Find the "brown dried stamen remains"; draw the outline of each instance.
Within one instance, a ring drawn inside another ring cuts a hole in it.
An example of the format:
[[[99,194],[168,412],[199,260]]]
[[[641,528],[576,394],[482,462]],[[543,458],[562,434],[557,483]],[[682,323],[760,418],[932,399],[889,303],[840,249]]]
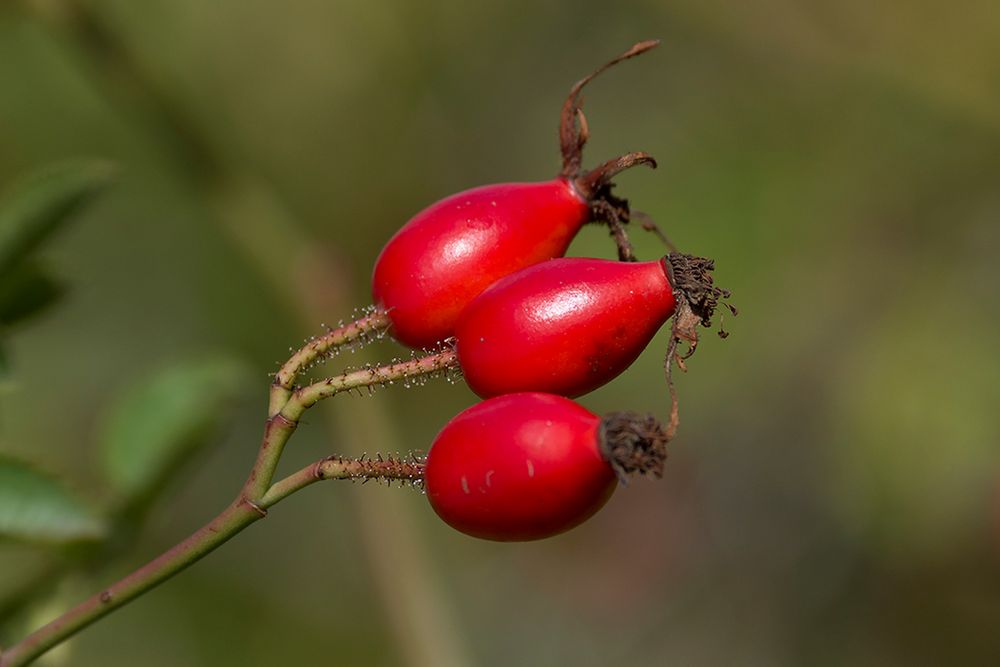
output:
[[[667,454],[666,446],[670,439],[666,430],[654,416],[630,412],[614,412],[605,416],[601,421],[600,440],[601,452],[618,477],[622,484],[626,484],[629,478],[639,475],[661,479]]]
[[[712,272],[715,268],[713,260],[675,252],[668,255],[666,265],[676,301],[676,306],[671,329],[671,338],[665,360],[664,367],[671,398],[671,412],[667,430],[668,439],[673,439],[679,422],[677,397],[672,375],[674,361],[682,371],[686,371],[685,360],[693,356],[699,341],[697,326],[711,328],[711,319],[720,302],[735,316],[739,313],[732,304],[721,302],[732,295],[729,290],[715,286]],[[683,354],[677,349],[682,341],[688,343],[688,351]],[[723,330],[720,322],[719,337],[726,338],[729,334]]]
[[[729,290],[715,286],[712,272],[715,268],[713,260],[675,252],[667,256],[671,272],[671,283],[676,294],[680,291],[693,314],[698,318],[698,323],[707,328],[711,328],[711,318],[721,301],[732,296]],[[735,316],[738,311],[731,305],[723,303]],[[722,334],[723,338],[728,334]]]

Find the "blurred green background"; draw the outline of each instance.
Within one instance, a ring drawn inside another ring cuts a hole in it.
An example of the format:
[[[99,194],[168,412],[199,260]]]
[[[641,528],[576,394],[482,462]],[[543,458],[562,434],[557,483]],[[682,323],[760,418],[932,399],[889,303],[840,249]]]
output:
[[[558,171],[557,114],[569,85],[640,38],[661,37],[662,47],[605,75],[588,89],[589,164],[639,148],[657,156],[661,168],[623,174],[618,191],[655,218],[682,249],[717,259],[717,281],[731,289],[742,316],[727,321],[728,341],[708,335],[679,384],[682,423],[663,481],[632,483],[592,520],[565,536],[529,544],[494,544],[465,537],[440,524],[418,492],[329,482],[306,490],[193,569],[91,628],[48,661],[54,665],[555,665],[994,664],[1000,654],[1000,454],[995,402],[1000,374],[1000,31],[995,3],[819,1],[536,2],[374,1],[38,0],[0,3],[0,185],[63,158],[99,158],[117,165],[117,181],[41,254],[70,292],[61,304],[6,338],[8,374],[0,401],[0,452],[38,463],[98,508],[108,501],[99,443],[121,394],[150,374],[207,355],[234,357],[250,369],[224,427],[168,487],[113,560],[98,559],[44,594],[0,632],[1,645],[171,545],[224,507],[252,462],[266,403],[267,375],[303,337],[369,303],[368,272],[382,244],[415,211],[445,195],[486,182],[548,179]],[[283,471],[331,453],[425,450],[438,428],[475,398],[464,386],[437,382],[418,390],[395,387],[367,400],[348,395],[318,406],[291,442]],[[662,334],[628,373],[581,401],[596,412],[627,408],[666,414]],[[0,599],[61,558],[35,543],[0,542]],[[614,257],[606,232],[595,226],[581,232],[570,253]],[[634,233],[641,258],[662,253],[654,237]],[[388,341],[363,352],[376,360],[405,353]]]

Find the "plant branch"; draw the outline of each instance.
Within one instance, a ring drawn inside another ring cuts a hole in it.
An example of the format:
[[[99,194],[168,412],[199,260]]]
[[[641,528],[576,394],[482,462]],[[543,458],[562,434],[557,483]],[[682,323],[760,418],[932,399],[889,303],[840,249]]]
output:
[[[451,348],[440,352],[402,362],[379,366],[373,366],[332,377],[292,391],[279,412],[268,418],[262,442],[254,465],[243,488],[243,495],[254,502],[260,503],[269,488],[284,448],[305,410],[321,400],[352,389],[369,388],[431,375],[458,368],[457,354]],[[304,348],[292,356],[305,358]],[[281,368],[292,368],[291,360]]]
[[[403,362],[398,362],[382,366],[374,366],[346,373],[317,382],[296,390],[278,415],[296,423],[304,411],[320,400],[354,388],[378,386],[430,375],[459,368],[457,354],[453,349],[447,349],[436,353]]]
[[[277,415],[291,396],[297,375],[317,361],[330,355],[339,347],[352,342],[367,342],[371,336],[380,336],[389,325],[388,315],[384,310],[374,309],[366,315],[356,320],[329,330],[326,334],[312,339],[285,362],[275,376],[270,395],[269,416]]]
[[[91,597],[33,633],[0,656],[0,667],[17,667],[28,664],[45,652],[104,616],[117,609],[194,563],[224,543],[247,526],[263,517],[264,513],[241,497],[215,518],[190,536],[147,564]]]
[[[250,525],[267,516],[268,509],[293,493],[315,482],[326,479],[403,480],[419,483],[423,473],[423,463],[417,460],[407,461],[395,457],[371,459],[348,459],[332,456],[306,467],[274,485],[259,503],[251,501],[241,494],[221,513],[187,538],[148,563],[87,599],[0,654],[0,667],[21,667],[30,663],[47,651],[103,617],[120,608],[193,564],[222,545]]]
[[[0,667],[19,667],[28,664],[53,647],[198,561],[253,523],[267,516],[268,509],[290,495],[318,481],[329,479],[397,480],[421,483],[424,463],[415,457],[408,461],[397,457],[348,459],[335,455],[321,460],[273,484],[272,479],[283,449],[304,411],[322,399],[355,388],[393,383],[457,368],[457,354],[450,348],[437,353],[402,362],[350,372],[293,391],[282,409],[268,418],[257,459],[238,497],[221,513],[193,534],[142,567],[79,604],[0,655]],[[336,336],[326,335],[318,345],[311,343],[300,350],[282,368],[289,384],[301,368],[337,342]]]
[[[383,458],[379,455],[374,459],[347,459],[337,456],[332,456],[318,461],[275,483],[261,499],[260,506],[265,509],[270,507],[290,495],[316,482],[330,479],[375,480],[389,482],[397,480],[422,484],[424,463],[415,457],[410,460],[394,457]]]
[[[270,485],[284,448],[298,424],[297,420],[291,420],[279,414],[266,419],[263,438],[254,464],[243,487],[242,494],[254,502],[259,502],[261,497],[265,494]]]

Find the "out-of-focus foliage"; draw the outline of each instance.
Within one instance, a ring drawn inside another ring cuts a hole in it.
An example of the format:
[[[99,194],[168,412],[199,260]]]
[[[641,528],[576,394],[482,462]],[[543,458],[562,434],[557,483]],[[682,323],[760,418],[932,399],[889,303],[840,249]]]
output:
[[[48,597],[60,575],[70,577],[75,570],[107,565],[106,561],[129,544],[151,503],[199,449],[219,438],[218,426],[248,378],[245,367],[229,357],[203,357],[187,363],[177,363],[124,391],[114,404],[102,435],[104,477],[111,483],[111,516],[103,517],[67,491],[64,485],[27,463],[0,455],[0,540],[19,540],[51,547],[38,561],[22,561],[22,575],[0,582],[0,627],[29,629],[37,610],[66,605],[65,596]],[[53,305],[63,294],[63,287],[40,268],[32,255],[60,227],[66,225],[107,182],[110,169],[104,164],[75,162],[44,169],[23,180],[0,206],[0,322],[4,331]],[[91,548],[67,552],[60,561],[51,546],[90,543]],[[17,570],[18,554],[11,557]],[[24,623],[9,623],[21,617]]]
[[[30,173],[8,188],[0,199],[0,381],[7,381],[8,365],[4,339],[11,328],[47,309],[63,296],[64,286],[46,271],[33,256],[36,250],[48,241],[56,231],[74,219],[79,211],[108,184],[111,174],[109,165],[92,161],[74,160],[48,166]]]
[[[7,274],[12,267],[41,245],[56,231],[72,219],[74,214],[108,183],[111,172],[110,166],[99,163],[74,162],[50,167],[32,174],[22,182],[15,185],[5,199],[0,201],[0,274]]]
[[[133,500],[163,483],[166,474],[220,435],[218,428],[219,416],[226,413],[226,408],[248,383],[250,375],[244,366],[226,358],[203,358],[170,367],[137,385],[122,392],[121,397],[113,407],[101,436],[104,471],[115,493],[124,499]]]
[[[654,218],[681,249],[717,259],[717,278],[741,309],[725,342],[707,336],[679,382],[682,424],[662,483],[638,483],[621,490],[595,519],[565,536],[535,544],[499,545],[468,540],[439,524],[419,494],[393,488],[319,486],[286,501],[270,518],[179,578],[80,636],[72,657],[77,665],[280,664],[420,664],[414,646],[427,618],[442,620],[434,640],[481,665],[989,664],[1000,652],[1000,430],[993,411],[1000,325],[1000,86],[996,3],[812,2],[409,2],[24,0],[0,5],[0,184],[60,159],[93,154],[118,164],[118,184],[42,250],[69,292],[58,307],[4,337],[18,387],[0,402],[0,444],[19,460],[37,460],[77,491],[104,491],[100,444],[88,436],[120,390],[148,369],[209,347],[247,356],[256,370],[260,404],[238,409],[237,428],[164,495],[128,557],[134,565],[178,540],[230,500],[253,458],[270,370],[310,329],[290,324],[295,309],[242,251],[246,245],[281,248],[291,234],[269,235],[263,202],[276,203],[336,262],[337,284],[312,286],[344,302],[323,317],[331,323],[370,301],[367,278],[380,245],[415,211],[447,194],[482,183],[550,178],[558,169],[556,121],[563,94],[589,69],[639,39],[660,37],[662,47],[607,74],[587,89],[588,164],[639,148],[659,158],[660,169],[624,174],[617,191]],[[369,399],[392,415],[393,449],[424,449],[440,426],[475,399],[465,388],[442,384],[407,390],[395,386]],[[666,410],[661,337],[627,374],[582,401],[593,410]],[[299,429],[288,453],[288,469],[325,455],[383,449],[385,433],[330,442],[318,413]],[[386,517],[373,510],[377,498],[394,498],[392,516],[413,527],[430,567],[385,542]],[[0,593],[29,569],[33,556],[0,548]],[[605,232],[592,226],[573,243],[571,254],[614,256]],[[420,618],[399,602],[401,586],[415,579],[428,585]],[[296,281],[317,274],[309,259],[289,252],[276,265]],[[663,253],[655,239],[636,231],[637,250],[644,259]],[[361,420],[359,397],[342,397],[342,419]],[[125,564],[108,562],[93,584],[124,574]],[[365,351],[386,359],[401,352],[388,344]],[[357,358],[344,354],[327,365],[334,371]]]
[[[0,538],[7,538],[37,541],[60,542],[97,539],[103,535],[104,528],[98,516],[65,490],[59,483],[24,463],[0,457]]]
[[[0,283],[0,326],[9,327],[40,313],[58,301],[64,292],[63,286],[33,262],[25,260],[6,273]]]

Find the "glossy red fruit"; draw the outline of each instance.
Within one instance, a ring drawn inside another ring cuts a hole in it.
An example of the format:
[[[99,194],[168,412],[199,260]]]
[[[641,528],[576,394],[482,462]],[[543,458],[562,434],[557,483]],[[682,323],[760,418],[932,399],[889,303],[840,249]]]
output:
[[[551,536],[580,524],[604,505],[617,484],[615,473],[599,451],[598,433],[602,419],[570,400],[547,394],[525,393],[506,395],[477,404],[452,419],[437,436],[429,452],[425,469],[426,492],[434,510],[445,522],[460,531],[478,537],[495,540],[528,540]]]
[[[675,294],[668,277],[669,258],[656,261],[633,263],[584,258],[559,258],[529,267],[496,282],[466,306],[456,326],[456,351],[468,387],[484,398],[519,391],[539,391],[576,397],[599,387],[623,372],[639,355],[659,329],[676,310]]]
[[[616,479],[639,474],[655,477],[662,476],[667,440],[664,428],[652,417],[626,412],[599,417],[569,399],[544,393],[517,393],[486,400],[460,413],[445,426],[432,443],[424,469],[425,488],[433,509],[444,521],[461,532],[481,538],[506,541],[537,539],[552,536],[579,525],[602,507],[616,489]]]
[[[544,183],[515,183],[485,186],[451,196],[420,212],[392,237],[376,260],[373,278],[373,295],[376,305],[388,311],[393,336],[406,345],[425,348],[452,335],[455,321],[467,303],[497,279],[521,268],[564,254],[574,236],[590,217],[589,203],[568,179],[558,178]]]
[[[454,323],[466,304],[494,281],[517,270],[564,254],[580,227],[592,219],[595,210],[599,219],[613,217],[616,223],[628,220],[627,202],[611,195],[611,180],[622,171],[638,164],[655,165],[655,161],[645,153],[637,152],[613,159],[590,171],[581,170],[582,151],[589,135],[582,111],[582,88],[606,68],[653,48],[657,41],[640,42],[573,86],[561,112],[560,137],[563,167],[557,179],[538,183],[510,183],[484,186],[451,196],[421,211],[391,238],[375,262],[372,284],[375,305],[387,313],[393,337],[410,347],[429,347],[453,335]]]

